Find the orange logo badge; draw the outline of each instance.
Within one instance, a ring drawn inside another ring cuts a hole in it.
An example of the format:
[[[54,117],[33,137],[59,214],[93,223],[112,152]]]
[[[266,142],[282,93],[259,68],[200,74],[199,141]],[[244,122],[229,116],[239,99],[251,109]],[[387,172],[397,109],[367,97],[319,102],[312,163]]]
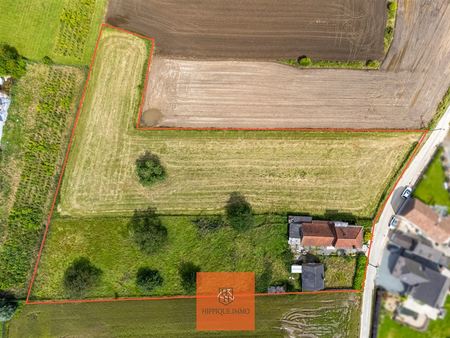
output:
[[[255,329],[255,278],[253,272],[199,272],[197,275],[197,299],[196,297],[197,330],[206,331],[250,331]]]

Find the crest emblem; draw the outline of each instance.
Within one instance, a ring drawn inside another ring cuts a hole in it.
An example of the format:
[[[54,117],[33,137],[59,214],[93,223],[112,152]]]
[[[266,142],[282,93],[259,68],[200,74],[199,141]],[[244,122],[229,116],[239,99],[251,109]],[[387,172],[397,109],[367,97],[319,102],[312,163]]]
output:
[[[233,288],[219,288],[219,292],[217,297],[219,302],[220,303],[226,305],[230,304],[231,303],[235,300],[233,292]]]

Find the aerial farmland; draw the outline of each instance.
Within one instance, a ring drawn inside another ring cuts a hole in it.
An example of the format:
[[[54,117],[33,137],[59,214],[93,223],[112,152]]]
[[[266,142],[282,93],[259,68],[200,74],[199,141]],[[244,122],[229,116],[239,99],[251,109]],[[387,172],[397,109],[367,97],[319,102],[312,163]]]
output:
[[[262,335],[329,336],[358,337],[362,297],[374,224],[399,179],[421,148],[445,109],[450,80],[450,20],[450,6],[446,0],[429,1],[387,0],[288,1],[284,4],[267,0],[243,1],[172,1],[108,0],[24,1],[0,3],[0,29],[0,69],[0,75],[13,78],[11,87],[2,88],[13,100],[0,145],[0,304],[11,313],[1,328],[11,336],[98,336],[111,335],[196,336],[198,332],[200,275],[210,273],[250,273],[254,279],[254,332]],[[290,241],[303,239],[304,233],[293,234],[293,219],[313,225],[326,223],[335,239],[328,244],[296,247]],[[233,301],[238,285],[219,285],[218,302],[226,306]],[[349,228],[361,229],[350,246],[338,246],[338,233]],[[317,268],[315,275],[308,279],[301,267]],[[63,317],[69,325],[57,324]]]

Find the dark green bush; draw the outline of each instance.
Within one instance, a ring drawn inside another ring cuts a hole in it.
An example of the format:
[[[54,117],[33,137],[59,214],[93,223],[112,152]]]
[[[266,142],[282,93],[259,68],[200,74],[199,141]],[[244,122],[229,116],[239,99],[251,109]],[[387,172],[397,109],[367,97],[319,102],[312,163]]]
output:
[[[136,283],[141,289],[146,291],[150,291],[162,285],[163,281],[163,279],[161,275],[158,270],[154,270],[148,267],[142,267],[138,269],[136,276]]]
[[[149,208],[145,210],[135,210],[135,211],[128,225],[129,230],[134,241],[142,251],[148,254],[152,254],[162,247],[167,242],[167,229],[162,224],[154,208]]]
[[[47,65],[53,65],[54,63],[54,61],[48,56],[44,56],[42,60],[42,64],[43,63]]]
[[[25,74],[26,68],[26,62],[24,58],[18,53],[17,49],[7,44],[0,44],[0,76],[7,76],[9,75],[15,78],[19,78]]]
[[[182,262],[179,267],[179,275],[181,279],[181,284],[184,289],[187,293],[192,293],[195,291],[196,287],[196,274],[201,271],[200,267],[191,262]]]
[[[136,172],[140,181],[143,186],[148,186],[162,180],[166,177],[166,173],[165,169],[161,164],[158,156],[146,150],[136,161]]]
[[[75,259],[72,263],[66,270],[64,274],[64,285],[66,289],[69,293],[76,294],[80,294],[84,291],[94,286],[99,282],[102,272],[101,270],[92,264],[88,258],[84,257],[80,257]]]
[[[300,66],[304,66],[306,67],[311,65],[312,63],[312,62],[311,58],[310,58],[306,56],[302,56],[298,58],[298,62]]]
[[[230,225],[237,230],[246,230],[254,224],[254,219],[251,206],[246,200],[242,194],[238,192],[232,192],[227,203],[225,208],[227,220]]]

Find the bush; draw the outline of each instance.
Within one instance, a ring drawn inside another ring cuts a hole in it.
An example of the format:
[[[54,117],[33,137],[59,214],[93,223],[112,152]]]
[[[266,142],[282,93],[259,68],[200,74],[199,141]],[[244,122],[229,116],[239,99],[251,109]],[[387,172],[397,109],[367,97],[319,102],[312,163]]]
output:
[[[166,176],[166,172],[164,168],[161,164],[158,156],[146,150],[136,161],[136,172],[140,181],[143,186],[148,186],[156,182],[164,180]]]
[[[155,252],[167,242],[167,229],[162,224],[159,218],[156,214],[156,210],[153,208],[149,208],[145,210],[135,210],[134,214],[128,225],[129,230],[133,239],[140,249],[147,254],[151,254]]]
[[[136,276],[136,283],[141,289],[146,291],[150,291],[162,285],[163,281],[163,279],[158,270],[154,270],[148,267],[142,267],[138,269]]]
[[[42,59],[42,63],[46,64],[47,65],[53,65],[54,63],[54,61],[48,56],[44,56]]]
[[[298,63],[300,66],[304,66],[306,67],[311,65],[312,63],[312,62],[311,58],[310,58],[306,56],[302,56],[298,58]]]
[[[64,274],[64,285],[67,290],[71,293],[75,294],[79,294],[97,284],[101,276],[102,271],[91,263],[89,259],[85,257],[79,257],[73,261],[71,265],[67,268]]]
[[[191,262],[182,262],[179,267],[179,275],[181,279],[181,284],[185,291],[189,293],[193,293],[195,291],[196,287],[196,273],[201,271],[200,267],[196,265]]]
[[[244,196],[238,192],[232,192],[230,196],[225,208],[227,220],[230,225],[237,230],[245,230],[252,226],[254,222],[251,205],[247,202]]]
[[[0,44],[0,76],[7,76],[9,75],[15,78],[19,78],[25,74],[26,68],[26,63],[24,58],[18,53],[17,49],[7,44]]]
[[[221,216],[213,216],[209,217],[200,217],[194,220],[193,222],[197,227],[199,232],[203,234],[205,234],[209,232],[214,231],[224,226],[225,226],[225,222]]]

